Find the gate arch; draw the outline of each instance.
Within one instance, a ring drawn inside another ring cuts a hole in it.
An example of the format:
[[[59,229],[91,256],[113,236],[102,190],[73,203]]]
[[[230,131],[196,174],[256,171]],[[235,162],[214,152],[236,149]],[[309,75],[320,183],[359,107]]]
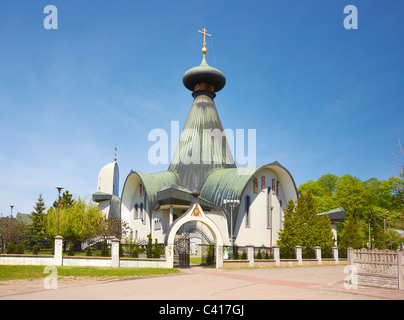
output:
[[[213,236],[215,244],[215,251],[216,268],[222,268],[223,266],[222,247],[223,249],[223,238],[221,234],[219,229],[213,221],[209,218],[206,215],[203,211],[197,200],[193,202],[188,210],[170,226],[165,238],[165,255],[167,263],[167,268],[173,268],[174,260],[174,254],[173,250],[174,246],[175,236],[180,227],[189,222],[194,222],[192,221],[200,222],[207,226]]]

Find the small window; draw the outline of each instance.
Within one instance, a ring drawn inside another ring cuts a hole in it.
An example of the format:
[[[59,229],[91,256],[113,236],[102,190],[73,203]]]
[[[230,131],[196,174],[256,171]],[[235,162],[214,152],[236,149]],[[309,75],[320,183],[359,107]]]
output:
[[[251,220],[250,213],[250,196],[246,196],[245,201],[245,217],[246,215],[245,227],[250,227],[251,225],[251,223],[250,218]]]
[[[144,214],[143,211],[143,203],[141,203],[139,209],[139,214],[138,218],[143,220],[144,219],[143,214]]]
[[[154,222],[154,230],[160,230],[162,228],[161,219],[157,218],[156,218]]]
[[[276,195],[279,196],[279,181],[277,181],[276,184]]]
[[[271,198],[271,189],[269,186],[267,189],[267,229],[271,229],[272,227],[272,215]]]
[[[253,190],[254,194],[257,194],[258,192],[258,183],[257,178],[254,178],[253,183]]]
[[[265,176],[262,176],[261,179],[261,191],[265,191]]]
[[[134,209],[134,219],[139,219],[139,211],[138,213],[139,208],[138,204],[135,204]]]

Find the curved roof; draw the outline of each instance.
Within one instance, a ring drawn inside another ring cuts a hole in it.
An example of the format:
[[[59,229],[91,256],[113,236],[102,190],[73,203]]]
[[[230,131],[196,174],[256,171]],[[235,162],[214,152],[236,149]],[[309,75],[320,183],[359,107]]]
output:
[[[131,170],[125,182],[124,190],[126,185],[126,184],[131,175],[137,175],[140,179],[145,189],[148,205],[149,208],[153,209],[157,203],[157,193],[168,185],[175,184],[179,184],[179,177],[175,172],[171,171],[166,171],[149,174],[140,172],[133,170]]]
[[[108,164],[103,167],[100,171],[98,176],[97,191],[98,192],[106,193],[116,195],[114,196],[119,196],[119,169],[118,165],[116,161],[113,162]]]
[[[193,91],[195,86],[200,83],[203,82],[210,84],[214,86],[214,91],[217,92],[221,90],[225,85],[226,79],[223,73],[219,70],[208,65],[205,54],[203,54],[203,58],[201,63],[199,66],[192,68],[185,72],[183,79],[183,83],[185,87],[191,91]]]
[[[193,102],[174,154],[168,169],[177,172],[181,180],[180,185],[190,190],[194,190],[195,180],[197,176],[198,185],[202,186],[205,180],[211,171],[220,168],[232,168],[236,167],[233,156],[214,101],[209,96],[201,94],[195,98]]]
[[[282,182],[286,187],[284,191],[286,198],[290,199],[297,200],[297,189],[293,178],[288,170],[282,166],[278,161],[266,165],[255,167],[240,168],[218,169],[212,172],[207,178],[201,192],[201,197],[211,202],[219,207],[223,207],[223,199],[233,200],[240,199],[245,188],[254,175],[262,169],[269,168],[276,172]]]

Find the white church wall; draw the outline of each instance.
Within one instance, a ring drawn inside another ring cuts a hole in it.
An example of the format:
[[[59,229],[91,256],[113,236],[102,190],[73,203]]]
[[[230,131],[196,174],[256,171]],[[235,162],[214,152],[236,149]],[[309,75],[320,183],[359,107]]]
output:
[[[147,239],[147,237],[150,232],[150,220],[148,212],[147,213],[146,198],[143,191],[140,197],[140,191],[141,179],[135,174],[131,174],[126,180],[122,195],[121,214],[121,219],[127,223],[132,231],[132,238],[138,240]]]
[[[98,207],[102,212],[105,218],[108,218],[109,214],[109,212],[111,201],[101,201],[103,202],[98,202]]]
[[[236,244],[242,246],[249,244],[256,246],[271,246],[275,245],[278,237],[278,232],[282,225],[283,213],[284,208],[287,202],[283,188],[283,184],[277,173],[270,169],[265,168],[255,174],[254,178],[257,178],[257,193],[254,193],[254,179],[251,180],[245,189],[242,196],[237,220],[235,228]],[[247,196],[250,196],[250,206],[249,223],[247,223],[246,206]],[[263,189],[261,184],[263,176],[265,179],[265,188]],[[275,192],[273,194],[272,184],[274,178]],[[267,188],[271,188],[269,192]]]
[[[164,243],[165,233],[167,230],[166,225],[167,227],[169,216],[169,210],[159,210],[153,214],[151,229],[153,244],[156,238],[158,242],[159,243]]]
[[[226,245],[230,245],[230,241],[228,227],[227,220],[225,215],[223,212],[213,211],[206,211],[207,210],[204,211],[208,218],[209,218],[215,223],[219,230],[223,238],[224,244]]]

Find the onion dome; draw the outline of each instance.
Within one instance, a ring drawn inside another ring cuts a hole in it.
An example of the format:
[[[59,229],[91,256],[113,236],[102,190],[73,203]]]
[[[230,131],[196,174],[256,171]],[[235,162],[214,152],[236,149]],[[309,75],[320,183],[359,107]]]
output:
[[[193,92],[201,90],[209,90],[213,92],[217,92],[221,90],[225,85],[226,79],[223,73],[219,70],[208,65],[206,58],[206,49],[205,46],[202,50],[203,56],[202,62],[199,66],[192,68],[185,72],[183,79],[183,83],[186,88]]]

